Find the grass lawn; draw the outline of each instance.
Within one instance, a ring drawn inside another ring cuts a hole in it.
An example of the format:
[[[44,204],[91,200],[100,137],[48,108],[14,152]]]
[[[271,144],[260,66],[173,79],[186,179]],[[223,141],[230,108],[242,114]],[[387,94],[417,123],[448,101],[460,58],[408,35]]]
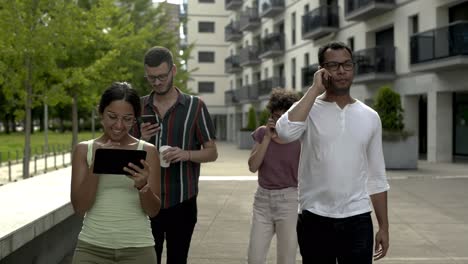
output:
[[[24,143],[25,137],[23,133],[12,133],[8,135],[0,132],[0,144],[1,162],[4,162],[8,160],[8,152],[10,152],[10,160],[16,160],[16,152],[18,152],[19,157],[17,158],[21,159],[23,155]],[[72,136],[71,132],[62,133],[58,133],[49,131],[48,136],[49,152],[52,152],[54,146],[61,150],[64,148],[69,150],[71,145]],[[31,147],[32,155],[43,152],[44,140],[44,132],[36,132],[31,135]],[[81,132],[78,136],[78,142],[92,138],[92,132]],[[99,132],[96,132],[95,136],[99,136]]]

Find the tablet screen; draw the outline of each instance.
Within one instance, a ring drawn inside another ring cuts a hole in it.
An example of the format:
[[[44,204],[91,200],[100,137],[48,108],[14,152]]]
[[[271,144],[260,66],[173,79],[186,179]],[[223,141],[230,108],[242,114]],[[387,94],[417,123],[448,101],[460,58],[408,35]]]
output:
[[[142,150],[111,149],[106,149],[98,148],[95,153],[95,159],[94,164],[93,173],[100,174],[124,174],[128,175],[130,174],[122,169],[126,166],[128,167],[128,163],[130,162],[142,168],[143,166],[140,161],[141,159],[146,160],[146,151]]]

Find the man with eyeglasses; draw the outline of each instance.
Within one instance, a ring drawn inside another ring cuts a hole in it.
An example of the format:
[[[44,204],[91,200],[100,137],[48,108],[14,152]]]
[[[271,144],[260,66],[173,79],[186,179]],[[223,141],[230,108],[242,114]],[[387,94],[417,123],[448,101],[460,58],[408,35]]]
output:
[[[304,264],[318,263],[323,264],[350,263],[371,264],[373,260],[381,259],[386,255],[389,245],[389,227],[387,211],[387,191],[389,187],[386,177],[385,167],[382,149],[381,122],[377,113],[372,109],[350,95],[350,89],[354,75],[353,55],[351,49],[341,42],[330,42],[318,50],[319,69],[314,75],[313,83],[298,103],[294,104],[277,122],[276,130],[280,138],[288,142],[300,139],[302,144],[299,165],[299,196],[300,208],[297,226],[298,243]],[[375,236],[375,247],[371,215],[372,205],[378,222],[378,229]]]
[[[158,215],[151,219],[151,224],[158,264],[160,264],[164,242],[166,240],[167,256],[167,263],[176,264],[186,264],[187,260],[191,239],[197,219],[197,207],[198,181],[200,173],[200,163],[215,161],[218,155],[215,143],[215,129],[206,106],[202,100],[198,97],[183,93],[173,85],[174,76],[177,71],[172,54],[166,47],[153,47],[146,52],[144,59],[145,76],[152,90],[150,94],[141,98],[142,104],[142,115],[151,115],[155,117],[156,123],[144,122],[135,127],[135,135],[146,141],[155,145],[159,150],[161,146],[167,145],[171,147],[159,154],[171,165],[167,168],[161,167],[161,209]]]

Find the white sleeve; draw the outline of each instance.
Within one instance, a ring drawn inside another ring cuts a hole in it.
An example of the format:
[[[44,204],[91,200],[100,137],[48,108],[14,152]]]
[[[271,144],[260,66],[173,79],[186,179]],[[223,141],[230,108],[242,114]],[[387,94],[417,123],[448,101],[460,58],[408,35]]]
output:
[[[368,169],[368,184],[367,184],[369,195],[370,195],[387,191],[389,189],[389,185],[387,179],[385,169],[385,164],[383,152],[382,147],[382,127],[380,119],[377,114],[376,122],[373,135],[371,139],[367,149]]]
[[[304,132],[306,128],[306,122],[290,121],[288,116],[290,111],[296,106],[297,102],[293,105],[293,106],[279,118],[276,124],[276,131],[279,137],[280,138],[288,143],[297,140],[301,137]]]

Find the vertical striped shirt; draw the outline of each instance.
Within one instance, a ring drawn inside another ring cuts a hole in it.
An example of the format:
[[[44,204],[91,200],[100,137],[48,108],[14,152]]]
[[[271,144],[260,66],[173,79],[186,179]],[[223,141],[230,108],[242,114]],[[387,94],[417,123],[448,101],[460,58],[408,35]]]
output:
[[[154,144],[158,150],[160,146],[167,145],[174,147],[176,146],[183,150],[200,150],[204,143],[215,139],[215,129],[209,113],[206,106],[202,100],[198,97],[186,94],[177,89],[179,94],[176,103],[161,117],[157,109],[153,104],[153,100],[154,92],[141,98],[142,106],[142,115],[155,115],[161,128],[160,132],[151,138],[148,142]],[[161,200],[163,208],[169,208],[193,197],[198,194],[198,183],[200,172],[200,163],[190,161],[174,162],[167,168],[161,168]],[[141,135],[139,130],[140,124],[135,127],[133,134],[138,137]]]

